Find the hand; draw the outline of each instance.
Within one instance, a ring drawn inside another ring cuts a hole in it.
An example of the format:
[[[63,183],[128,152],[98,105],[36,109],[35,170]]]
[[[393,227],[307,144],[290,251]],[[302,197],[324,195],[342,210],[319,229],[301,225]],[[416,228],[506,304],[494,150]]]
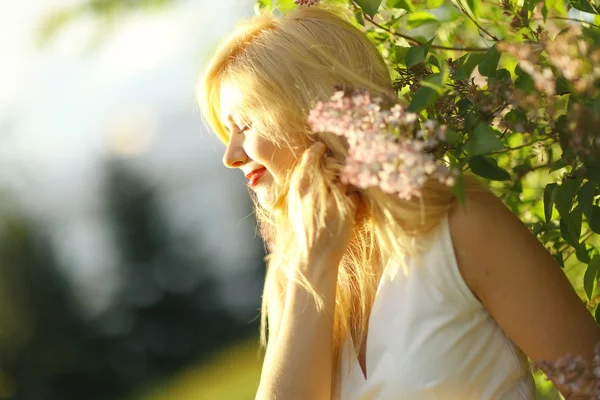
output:
[[[347,248],[351,238],[355,220],[355,213],[359,198],[357,192],[349,192],[348,186],[341,183],[337,178],[331,179],[324,173],[323,156],[327,149],[323,143],[317,142],[305,151],[299,163],[292,173],[288,202],[288,214],[299,245],[300,255],[311,261],[325,258],[338,264]]]

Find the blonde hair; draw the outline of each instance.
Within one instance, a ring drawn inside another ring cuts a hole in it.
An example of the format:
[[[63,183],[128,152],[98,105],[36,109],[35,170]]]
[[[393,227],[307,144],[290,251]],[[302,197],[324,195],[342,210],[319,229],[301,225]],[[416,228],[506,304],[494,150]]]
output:
[[[307,229],[315,229],[324,222],[324,206],[329,195],[335,199],[341,218],[347,216],[351,209],[346,196],[332,182],[338,177],[347,153],[347,143],[341,138],[332,134],[311,132],[307,125],[307,114],[317,101],[329,99],[336,84],[367,89],[376,94],[397,96],[393,90],[389,71],[380,53],[362,32],[350,23],[344,10],[327,11],[321,8],[295,8],[281,18],[262,14],[243,24],[221,44],[206,69],[198,91],[199,102],[206,120],[222,141],[227,144],[228,136],[220,117],[220,89],[226,84],[235,84],[243,94],[242,114],[252,120],[255,133],[281,146],[288,145],[292,134],[303,136],[310,142],[321,141],[328,146],[328,157],[310,170],[316,205],[311,209],[292,208],[288,192],[289,181],[281,188],[275,188],[275,208],[267,211],[255,202],[257,221],[269,251],[262,307],[261,342],[266,345],[266,319],[269,302],[282,290],[277,287],[286,278],[295,259],[304,255],[293,235],[295,224],[302,224]],[[334,324],[334,360],[338,360],[342,343],[350,333],[359,354],[366,337],[369,314],[383,270],[392,257],[401,263],[405,255],[417,255],[426,248],[426,241],[417,240],[434,230],[455,202],[452,189],[434,180],[425,183],[422,197],[408,201],[374,187],[359,191],[361,202],[358,208],[353,236],[339,267]],[[464,175],[465,190],[483,190],[472,176]]]

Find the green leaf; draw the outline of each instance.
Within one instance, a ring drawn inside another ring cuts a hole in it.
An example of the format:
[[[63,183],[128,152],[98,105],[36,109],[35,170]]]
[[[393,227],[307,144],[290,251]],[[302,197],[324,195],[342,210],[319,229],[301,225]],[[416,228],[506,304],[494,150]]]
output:
[[[276,7],[280,12],[284,14],[296,8],[297,8],[297,6],[294,2],[293,0],[278,0],[276,6]]]
[[[588,0],[567,0],[570,5],[570,6],[576,9],[584,12],[593,14],[597,14],[596,12]]]
[[[414,112],[418,112],[432,105],[439,96],[440,95],[440,88],[442,88],[445,83],[443,80],[444,78],[442,74],[433,74],[421,81],[421,86],[414,95],[408,108],[409,111]],[[443,89],[441,91],[443,94]]]
[[[386,1],[386,6],[392,8],[396,8],[403,9],[412,13],[416,10],[411,0],[391,0],[387,2]]]
[[[427,60],[428,63],[432,65],[433,65],[439,69],[441,68],[441,65],[439,60],[434,54],[430,54]]]
[[[464,184],[463,179],[462,168],[464,160],[460,160],[454,156],[450,151],[448,157],[451,169],[458,171],[458,174],[456,178],[455,184],[452,188],[453,193],[463,207],[465,206],[465,201]]]
[[[442,74],[432,74],[425,79],[420,82],[421,86],[424,87],[428,87],[434,90],[439,96],[443,95],[444,91],[444,87],[445,81],[444,83]]]
[[[586,215],[588,222],[588,224],[593,232],[597,234],[600,234],[600,207],[595,205],[591,208],[589,215]]]
[[[408,54],[408,50],[412,47],[405,47],[393,45],[390,47],[388,59],[394,64],[405,63],[406,59],[406,55]]]
[[[446,132],[446,142],[452,146],[456,146],[461,143],[463,139],[461,135],[455,131],[449,128]]]
[[[515,66],[515,67],[514,71],[517,76],[527,75],[527,73],[521,68],[520,63],[517,63]]]
[[[508,70],[503,68],[504,69],[500,69],[496,70],[495,75],[493,78],[497,81],[508,81],[512,82],[512,78],[510,73]]]
[[[479,0],[467,0],[467,3],[475,18],[478,18],[479,16]]]
[[[592,213],[593,207],[593,203],[595,192],[595,186],[592,182],[588,181],[580,188],[577,197],[578,203],[584,214],[589,219]]]
[[[469,155],[475,155],[488,153],[494,151],[498,151],[503,149],[503,145],[497,135],[497,131],[487,124],[488,123],[479,122],[475,128],[473,133],[466,144],[465,149]]]
[[[587,295],[590,301],[592,296],[595,285],[596,285],[598,273],[600,272],[600,255],[596,254],[593,258],[589,263],[584,276],[584,288]]]
[[[428,87],[420,87],[416,92],[412,99],[410,104],[408,108],[408,111],[416,113],[428,107],[433,104],[438,97],[438,95],[436,91]]]
[[[572,206],[574,197],[582,180],[578,179],[565,179],[560,186],[556,187],[555,198],[555,205],[562,218],[570,213]]]
[[[425,60],[425,50],[423,46],[415,46],[408,49],[405,60],[406,67],[409,68],[422,62]]]
[[[434,9],[439,7],[443,5],[444,1],[445,0],[427,0],[427,8],[430,9]]]
[[[464,207],[466,203],[465,202],[465,196],[463,178],[462,172],[460,172],[456,178],[456,181],[453,187],[452,186],[452,191],[455,196],[458,200],[460,204]]]
[[[465,14],[471,18],[476,19],[477,17],[474,13],[472,7],[473,2],[468,0],[466,2],[462,0],[451,0],[451,2],[455,5],[458,10],[460,10],[464,9]]]
[[[561,252],[553,255],[553,256],[561,268],[564,269],[564,261],[562,252]]]
[[[587,166],[585,177],[590,180],[596,183],[596,184],[600,184],[600,168],[599,166],[595,166],[593,167]]]
[[[424,51],[425,56],[427,56],[429,52],[431,46],[436,37],[435,35],[434,37],[433,37],[423,45]]]
[[[473,173],[477,175],[487,179],[501,181],[506,180],[510,180],[510,174],[505,170],[497,165],[497,163],[494,159],[478,155],[476,156],[469,157],[468,162],[469,166]]]
[[[561,217],[560,222],[560,228],[561,234],[564,240],[569,244],[575,248],[579,246],[579,239],[581,234],[582,213],[580,207],[575,207],[572,212],[569,213],[565,216]]]
[[[527,93],[531,92],[533,90],[534,86],[534,82],[531,77],[527,74],[526,73],[522,73],[515,81],[515,87],[522,90]]]
[[[363,13],[357,8],[354,11],[354,15],[357,22],[359,24],[362,26],[366,25],[365,24]]]
[[[526,10],[531,11],[533,11],[534,8],[537,3],[537,1],[533,0],[524,0],[523,6]]]
[[[562,76],[559,76],[556,81],[556,92],[558,95],[562,95],[570,93],[570,89],[568,80]]]
[[[422,11],[418,11],[410,14],[408,18],[406,27],[410,30],[426,24],[433,23],[438,23],[437,18],[431,14],[427,12]]]
[[[480,74],[487,77],[495,77],[498,64],[500,59],[501,53],[496,50],[496,44],[486,51],[484,58],[480,61],[478,65]]]
[[[590,261],[590,255],[589,251],[584,243],[582,243],[575,249],[575,253],[578,260],[583,263],[589,263]]]
[[[381,4],[381,0],[356,0],[356,2],[359,6],[365,13],[371,17],[374,17],[378,10]]]
[[[465,98],[461,98],[456,104],[457,107],[459,112],[458,113],[459,116],[463,117],[467,115],[469,111],[473,108],[473,105],[471,101]]]
[[[544,190],[544,210],[545,220],[547,224],[551,221],[555,195],[555,191],[557,187],[556,183],[547,184]]]
[[[469,53],[466,59],[457,69],[452,76],[453,80],[458,80],[469,79],[474,69],[485,56],[485,54],[481,53],[477,53]]]

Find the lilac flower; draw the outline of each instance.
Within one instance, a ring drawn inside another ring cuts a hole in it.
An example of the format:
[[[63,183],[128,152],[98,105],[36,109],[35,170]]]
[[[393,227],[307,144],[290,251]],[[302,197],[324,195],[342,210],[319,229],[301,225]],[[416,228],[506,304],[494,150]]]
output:
[[[302,7],[307,7],[314,6],[319,4],[320,0],[295,0],[294,3],[299,6]]]
[[[547,376],[558,384],[564,386],[568,390],[576,394],[587,395],[594,399],[600,399],[600,342],[595,346],[593,362],[591,366],[584,360],[580,356],[574,357],[568,354],[555,362],[551,362],[543,361],[535,363],[535,366],[543,371]]]
[[[327,103],[319,102],[309,114],[308,121],[313,131],[326,132],[345,137],[349,145],[348,156],[342,172],[341,182],[361,188],[377,186],[387,193],[394,193],[404,199],[421,196],[421,188],[428,178],[435,178],[451,187],[454,183],[457,173],[436,161],[431,152],[445,139],[446,127],[440,126],[433,120],[425,121],[420,128],[417,115],[407,111],[399,103],[387,108],[384,104],[384,99],[380,97],[373,97],[366,91],[348,91],[340,90],[335,92]]]

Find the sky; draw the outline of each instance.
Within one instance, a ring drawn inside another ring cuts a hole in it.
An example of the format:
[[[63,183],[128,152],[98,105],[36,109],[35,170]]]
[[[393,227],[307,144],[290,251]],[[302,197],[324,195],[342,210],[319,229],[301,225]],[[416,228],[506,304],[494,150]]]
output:
[[[181,0],[158,12],[139,12],[119,18],[109,32],[96,42],[101,25],[95,18],[83,17],[66,26],[47,47],[36,47],[36,29],[46,13],[76,4],[79,0],[0,0],[0,182],[0,193],[8,193],[41,224],[51,227],[53,241],[61,251],[60,256],[71,269],[67,271],[90,309],[100,310],[107,306],[118,284],[114,275],[116,264],[115,244],[104,219],[102,196],[103,162],[112,156],[125,159],[164,193],[163,200],[172,218],[183,229],[210,230],[210,234],[203,236],[203,244],[218,253],[223,267],[217,273],[224,279],[242,267],[255,242],[254,225],[247,217],[249,210],[245,180],[240,172],[225,169],[221,162],[223,147],[205,128],[195,101],[194,89],[202,68],[221,37],[231,30],[237,20],[253,15],[253,2],[244,0]]]

